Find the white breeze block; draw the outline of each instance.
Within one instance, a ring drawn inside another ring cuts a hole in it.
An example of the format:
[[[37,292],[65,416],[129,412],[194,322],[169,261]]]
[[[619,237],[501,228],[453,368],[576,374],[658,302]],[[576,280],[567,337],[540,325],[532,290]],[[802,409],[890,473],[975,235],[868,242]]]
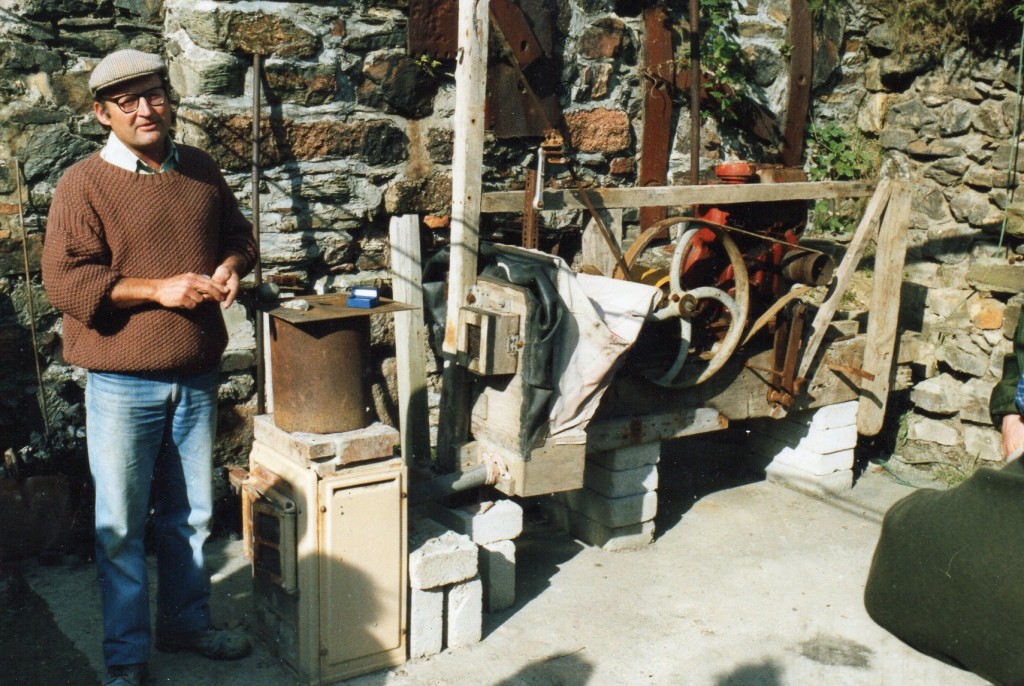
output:
[[[817,453],[800,448],[791,448],[787,447],[775,456],[774,462],[797,468],[817,476],[823,476],[839,471],[851,470],[854,465],[855,456],[852,448],[847,450],[826,454]]]
[[[408,641],[410,658],[424,657],[440,653],[443,648],[444,628],[444,588],[426,590],[413,588],[409,592],[409,624]]]
[[[523,526],[523,512],[521,506],[511,500],[503,499],[496,502],[485,502],[458,509],[450,509],[439,505],[430,511],[432,516],[455,531],[468,535],[477,545],[484,545],[502,540],[512,540],[521,534]]]
[[[763,424],[759,428],[761,434],[782,442],[789,446],[823,454],[837,452],[855,448],[857,441],[857,428],[855,424],[827,429],[803,426],[783,421]]]
[[[466,646],[478,643],[482,637],[482,583],[478,577],[470,581],[453,586],[446,591],[447,603],[446,644],[447,648]]]
[[[853,488],[853,470],[840,471],[821,476],[794,467],[774,462],[766,467],[766,477],[767,481],[779,484],[801,492],[817,495],[833,495],[847,492]]]
[[[617,471],[636,468],[646,465],[656,465],[660,456],[661,445],[659,441],[634,446],[630,446],[608,451],[595,453],[589,453],[586,457],[589,463],[597,464],[606,469]]]
[[[477,573],[477,546],[468,537],[448,530],[433,520],[421,517],[410,517],[409,536],[409,576],[410,586],[415,589],[429,589],[460,582],[475,577]]]
[[[819,429],[826,429],[847,426],[856,424],[859,401],[854,400],[826,406],[812,410],[787,415],[786,420]]]
[[[643,494],[618,498],[607,498],[585,488],[566,493],[566,502],[570,509],[577,511],[605,526],[615,528],[648,521],[654,518],[657,510],[657,491],[651,491]]]
[[[649,545],[653,542],[655,529],[653,520],[615,528],[608,527],[587,517],[581,513],[570,511],[569,514],[571,534],[587,544],[600,547],[608,551],[620,551],[636,549]]]
[[[516,580],[515,543],[509,539],[481,546],[479,550],[479,568],[484,591],[483,606],[485,611],[494,612],[511,607],[515,601]]]
[[[658,470],[657,465],[644,465],[640,467],[618,471],[609,470],[596,464],[587,464],[584,473],[584,486],[608,498],[614,498],[640,494],[656,490],[658,485]]]

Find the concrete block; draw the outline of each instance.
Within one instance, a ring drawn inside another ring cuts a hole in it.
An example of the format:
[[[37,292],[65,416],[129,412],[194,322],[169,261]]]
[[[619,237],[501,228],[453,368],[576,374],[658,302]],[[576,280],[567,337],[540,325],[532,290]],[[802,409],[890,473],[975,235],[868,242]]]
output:
[[[570,508],[609,528],[616,528],[648,521],[654,518],[657,510],[657,491],[651,491],[643,494],[616,498],[606,498],[591,490],[585,488],[567,493],[566,502]]]
[[[617,471],[609,470],[597,464],[587,464],[584,473],[584,486],[606,497],[614,498],[640,494],[656,490],[658,485],[658,470],[657,465],[645,465],[632,469]]]
[[[799,448],[791,448],[787,447],[775,456],[774,461],[778,463],[805,471],[817,476],[824,476],[834,472],[852,470],[855,458],[853,449],[826,454],[822,454]]]
[[[620,527],[608,527],[587,517],[581,513],[570,511],[569,516],[572,535],[587,544],[599,547],[609,551],[621,551],[641,548],[653,543],[655,529],[653,520]]]
[[[482,637],[482,608],[483,588],[480,578],[475,578],[469,581],[452,586],[446,592],[447,607],[445,632],[446,636],[446,644],[448,648],[472,645],[479,642]]]
[[[450,531],[436,522],[421,516],[412,516],[409,522],[409,574],[410,586],[415,589],[431,589],[464,581],[477,575],[478,556],[477,547],[467,536]]]
[[[438,505],[430,510],[431,516],[455,531],[467,535],[478,545],[484,545],[498,541],[515,539],[523,531],[523,512],[521,506],[511,500],[504,499],[493,502],[478,503],[465,508],[451,509]]]
[[[821,428],[809,427],[783,421],[776,421],[759,425],[759,434],[781,442],[790,447],[803,449],[812,452],[825,454],[852,449],[856,447],[858,434],[856,424],[851,424],[846,426],[829,428]],[[752,438],[757,435],[752,433]]]
[[[557,528],[563,531],[570,532],[569,515],[569,510],[564,501],[564,494],[559,493],[548,497],[540,499],[540,504],[550,522]]]
[[[810,427],[823,429],[841,427],[856,424],[858,401],[854,400],[826,406],[819,408],[787,415],[786,421],[796,422]]]
[[[423,589],[411,588],[409,595],[409,619],[408,642],[410,658],[425,657],[439,653],[443,650],[444,628],[444,608],[445,600],[443,588],[431,589]]]
[[[495,612],[512,606],[515,602],[516,576],[515,543],[509,539],[480,546],[479,552],[479,564],[480,576],[483,583],[483,607],[486,612]]]
[[[625,447],[603,452],[587,454],[588,464],[593,463],[610,470],[617,471],[636,468],[646,465],[656,465],[660,456],[661,445],[659,441],[640,445]]]
[[[834,472],[827,475],[815,475],[809,472],[791,466],[774,462],[766,467],[766,479],[770,482],[776,483],[798,491],[815,495],[833,495],[847,493],[853,487],[853,471],[849,470]]]

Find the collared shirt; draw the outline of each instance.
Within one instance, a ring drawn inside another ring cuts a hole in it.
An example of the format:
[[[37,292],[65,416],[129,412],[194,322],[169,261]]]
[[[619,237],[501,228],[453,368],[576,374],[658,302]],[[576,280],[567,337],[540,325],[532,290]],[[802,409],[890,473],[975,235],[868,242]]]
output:
[[[154,170],[131,151],[112,131],[105,146],[100,150],[100,157],[107,162],[128,171],[144,174],[162,173],[173,170],[177,167],[179,157],[177,148],[172,140],[168,137],[168,152],[159,170]]]

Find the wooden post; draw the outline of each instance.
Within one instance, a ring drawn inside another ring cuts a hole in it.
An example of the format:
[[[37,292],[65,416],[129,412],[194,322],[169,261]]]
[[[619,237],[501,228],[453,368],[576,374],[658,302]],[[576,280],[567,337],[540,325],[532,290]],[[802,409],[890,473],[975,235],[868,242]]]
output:
[[[863,253],[879,221],[891,194],[892,180],[884,179],[878,185],[855,232],[844,257],[835,273],[832,286],[832,291],[820,307],[812,323],[808,340],[796,375],[798,379],[805,378],[823,340],[826,331],[835,314]]]
[[[591,215],[588,219],[582,235],[581,264],[596,266],[603,276],[612,276],[617,263],[595,221]],[[621,248],[623,231],[623,211],[617,208],[609,210],[598,210],[602,215],[605,224]]]
[[[419,215],[406,215],[392,218],[390,224],[391,267],[393,276],[393,294],[395,300],[414,306],[414,310],[398,312],[394,314],[399,404],[399,427],[401,431],[401,448],[404,461],[408,465],[429,460],[429,423],[424,354],[425,348]]]
[[[484,120],[489,22],[489,0],[459,0],[458,46],[455,75],[456,99],[454,122],[454,155],[452,169],[453,187],[451,241],[451,259],[449,275],[446,324],[443,349],[446,354],[440,412],[437,462],[440,470],[449,471],[454,467],[455,449],[468,436],[469,394],[465,371],[455,363],[459,308],[464,304],[467,291],[476,279],[482,187]]]
[[[894,357],[903,273],[911,208],[911,190],[906,182],[898,181],[893,185],[891,196],[879,231],[874,266],[872,299],[866,334],[866,344],[862,369],[874,375],[874,379],[862,381],[857,417],[858,433],[869,436],[877,435],[881,430],[894,368]]]

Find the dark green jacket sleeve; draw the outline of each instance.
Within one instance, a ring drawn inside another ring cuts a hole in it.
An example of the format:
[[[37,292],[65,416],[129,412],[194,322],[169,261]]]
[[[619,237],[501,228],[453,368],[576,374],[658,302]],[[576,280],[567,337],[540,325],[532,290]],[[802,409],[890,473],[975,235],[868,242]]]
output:
[[[918,490],[893,506],[886,515],[864,593],[868,614],[880,625],[912,647],[928,655],[973,672],[997,684],[1020,684],[1024,676],[1024,585],[1021,581],[1024,559],[1024,465],[1020,459],[999,470],[983,467],[958,487],[946,491]]]

